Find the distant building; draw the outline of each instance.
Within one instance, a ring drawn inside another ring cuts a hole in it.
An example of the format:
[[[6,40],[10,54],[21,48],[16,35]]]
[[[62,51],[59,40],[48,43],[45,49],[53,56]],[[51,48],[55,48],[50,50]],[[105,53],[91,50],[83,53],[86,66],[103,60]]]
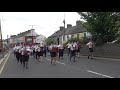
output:
[[[10,36],[10,44],[11,44],[11,46],[15,46],[16,44],[28,44],[28,45],[32,45],[33,43],[35,43],[37,37],[39,37],[40,35],[39,35],[35,32],[35,29],[31,29],[31,30],[26,31],[16,35],[12,35],[12,36]],[[41,36],[42,36],[42,35]]]
[[[34,41],[34,43],[45,43],[45,41],[46,37],[40,34],[41,35],[38,35]]]
[[[58,37],[59,39],[59,43],[63,43],[67,41],[68,39],[73,38],[77,38],[82,39],[84,37],[89,37],[87,38],[91,37],[91,34],[88,32],[87,31],[83,26],[81,21],[76,21],[76,26],[72,26],[71,24],[67,24],[67,28],[65,28],[65,38],[64,35],[64,27],[62,26],[60,26],[60,30],[57,31],[49,37],[47,38],[53,38],[51,39],[57,40]]]

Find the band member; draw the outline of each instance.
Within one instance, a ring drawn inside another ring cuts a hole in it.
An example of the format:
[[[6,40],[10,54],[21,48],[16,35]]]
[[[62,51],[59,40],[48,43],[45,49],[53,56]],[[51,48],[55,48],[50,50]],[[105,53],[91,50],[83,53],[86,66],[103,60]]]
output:
[[[35,57],[35,47],[34,46],[32,47],[33,53],[32,54],[34,59]]]
[[[19,53],[19,47],[17,45],[16,50],[15,52],[17,61],[19,62],[20,58]]]
[[[51,64],[54,62],[55,65],[58,55],[58,48],[56,44],[51,44],[49,48],[49,49],[51,56]]]
[[[95,46],[93,42],[92,41],[91,39],[89,42],[90,43],[88,43],[85,45],[89,47],[89,51],[88,60],[90,57],[90,55],[92,60],[93,58],[93,47]]]
[[[35,45],[35,53],[36,59],[37,61],[38,53],[38,45]]]
[[[44,46],[43,45],[39,45],[38,48],[38,61],[42,62],[43,60],[43,55],[44,51],[43,50]]]
[[[47,47],[45,44],[44,49],[44,55],[46,58]]]
[[[68,53],[68,57],[70,54],[70,47],[71,43],[68,43],[67,45]]]
[[[17,47],[16,46],[13,48],[14,58],[16,55],[16,51]]]
[[[25,46],[24,49],[22,53],[23,57],[23,67],[27,69],[28,69],[28,64],[30,52]]]
[[[76,57],[75,53],[76,55],[76,44],[75,43],[71,43],[70,48],[70,62],[73,56],[74,62],[76,62],[75,57]]]
[[[58,47],[59,51],[59,60],[61,56],[63,60],[63,56],[64,48],[62,44],[61,43]]]
[[[19,50],[19,58],[22,65],[23,59],[22,50],[22,46]]]
[[[80,57],[80,52],[81,46],[79,42],[77,42],[77,48],[76,46],[77,52],[78,57]]]

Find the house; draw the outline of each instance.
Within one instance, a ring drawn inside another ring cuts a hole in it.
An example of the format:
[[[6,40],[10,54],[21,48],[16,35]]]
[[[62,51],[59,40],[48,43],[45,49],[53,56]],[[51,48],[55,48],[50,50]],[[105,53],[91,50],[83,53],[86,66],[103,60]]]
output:
[[[39,35],[35,38],[34,43],[45,43],[45,41],[46,37],[40,34],[41,35]]]
[[[20,33],[19,34],[10,36],[10,42],[11,46],[14,46],[19,43],[26,44],[33,44],[34,42],[35,36],[39,36],[38,35],[35,31],[35,29],[33,29]]]
[[[62,26],[60,26],[60,30],[59,30],[53,34],[49,37],[47,38],[53,38],[51,39],[57,40],[58,37],[59,39],[59,43],[63,43],[67,41],[68,39],[73,38],[77,38],[82,39],[84,37],[89,37],[87,38],[91,37],[91,34],[88,32],[87,31],[83,26],[81,21],[76,21],[76,26],[72,26],[71,24],[67,24],[67,28],[65,28]],[[65,32],[65,37],[64,35]]]
[[[12,35],[10,38],[10,42],[11,46],[15,46],[17,44],[21,44],[19,43],[24,44],[32,45],[34,43],[40,43],[40,42],[44,43],[46,38],[46,37],[40,34],[39,36],[35,31],[35,29],[32,29],[18,34],[16,35]]]

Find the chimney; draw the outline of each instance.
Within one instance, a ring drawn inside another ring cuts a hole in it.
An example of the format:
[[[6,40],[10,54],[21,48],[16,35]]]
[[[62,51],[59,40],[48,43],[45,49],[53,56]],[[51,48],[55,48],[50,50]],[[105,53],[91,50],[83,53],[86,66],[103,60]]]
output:
[[[63,30],[65,28],[62,26],[60,26],[60,30]]]
[[[76,26],[81,26],[82,24],[83,23],[79,20],[80,21],[76,21]]]
[[[67,24],[67,28],[71,28],[73,26],[71,24]]]

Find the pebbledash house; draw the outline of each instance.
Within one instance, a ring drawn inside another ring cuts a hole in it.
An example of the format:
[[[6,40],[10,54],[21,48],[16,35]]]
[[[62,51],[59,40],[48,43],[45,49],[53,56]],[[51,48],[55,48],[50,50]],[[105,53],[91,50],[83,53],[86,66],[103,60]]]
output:
[[[71,38],[77,38],[82,39],[84,37],[90,38],[92,36],[83,26],[81,21],[76,21],[76,25],[74,26],[70,25],[72,24],[67,24],[67,28],[65,28],[62,26],[60,26],[60,30],[56,31],[55,33],[48,37],[49,38],[51,38],[57,41],[58,37],[59,39],[59,43],[63,44],[64,43]],[[65,37],[64,35],[65,32]]]
[[[35,43],[39,43],[40,42],[44,43],[44,42],[46,38],[45,36],[37,34],[35,31],[35,29],[31,29],[31,30],[26,31],[19,34],[10,36],[10,43],[11,47],[13,47],[18,44],[32,45]],[[36,41],[36,39],[37,39],[37,40]],[[38,42],[38,40],[39,40],[39,41]]]

